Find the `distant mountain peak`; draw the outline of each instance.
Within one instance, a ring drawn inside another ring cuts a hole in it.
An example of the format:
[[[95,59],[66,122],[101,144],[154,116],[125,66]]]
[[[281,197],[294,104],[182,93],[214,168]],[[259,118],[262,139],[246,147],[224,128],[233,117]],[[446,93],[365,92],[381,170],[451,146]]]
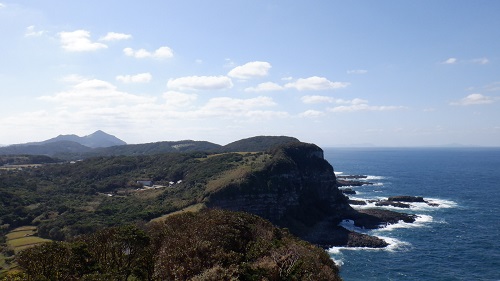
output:
[[[86,136],[87,137],[94,136],[103,135],[110,136],[110,135],[101,130],[99,130],[95,131],[95,132],[91,134]]]
[[[120,139],[101,130],[98,130],[93,133],[89,135],[82,137],[80,137],[80,141],[76,141],[86,146],[93,148],[103,147],[107,147],[121,145],[126,145],[126,142],[125,142]]]
[[[125,145],[126,143],[118,138],[105,132],[101,130],[99,130],[87,136],[81,137],[77,135],[73,134],[69,134],[65,135],[61,134],[56,137],[46,140],[45,141],[28,143],[27,145],[43,145],[52,143],[56,142],[67,141],[71,141],[90,148],[94,148],[107,147],[119,145]]]

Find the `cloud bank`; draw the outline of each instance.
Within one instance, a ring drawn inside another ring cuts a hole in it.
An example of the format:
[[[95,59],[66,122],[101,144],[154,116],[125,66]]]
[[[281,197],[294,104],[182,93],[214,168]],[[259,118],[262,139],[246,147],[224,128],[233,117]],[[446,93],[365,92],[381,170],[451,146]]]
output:
[[[189,90],[215,90],[228,89],[233,87],[233,84],[230,78],[226,76],[188,76],[169,80],[166,86],[170,89]]]
[[[249,62],[243,65],[236,67],[229,71],[228,76],[231,77],[245,80],[253,78],[264,77],[268,75],[269,71],[272,67],[270,63],[261,61],[255,61],[253,62]]]
[[[134,57],[140,59],[148,58],[161,59],[168,59],[173,57],[174,55],[173,51],[170,47],[166,46],[163,46],[151,52],[146,50],[147,49],[141,49],[135,50],[129,47],[124,49],[123,51],[126,56]]]
[[[479,105],[490,104],[496,101],[496,99],[492,97],[486,96],[478,93],[474,93],[467,96],[457,101],[452,102],[449,104],[454,105],[468,106],[471,105]]]
[[[69,32],[61,32],[58,34],[60,39],[61,44],[63,49],[70,52],[77,52],[96,51],[100,49],[105,49],[109,47],[102,43],[92,42],[90,38],[90,32],[85,30],[76,30]]]

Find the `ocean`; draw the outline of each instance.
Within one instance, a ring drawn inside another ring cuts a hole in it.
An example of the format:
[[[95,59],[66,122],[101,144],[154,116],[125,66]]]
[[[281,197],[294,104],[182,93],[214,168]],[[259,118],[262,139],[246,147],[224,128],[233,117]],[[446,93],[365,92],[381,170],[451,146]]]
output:
[[[366,280],[500,280],[500,148],[324,148],[325,159],[333,166],[337,174],[348,175],[368,175],[367,181],[373,184],[353,188],[358,194],[349,196],[353,199],[379,199],[397,195],[421,196],[430,202],[440,204],[433,207],[423,203],[412,203],[411,209],[387,208],[420,216],[414,224],[399,223],[382,229],[367,231],[357,228],[355,230],[384,238],[391,245],[382,250],[366,249],[353,249],[338,247],[329,249],[330,255],[340,267],[341,276],[345,281]],[[346,227],[354,228],[347,223]]]

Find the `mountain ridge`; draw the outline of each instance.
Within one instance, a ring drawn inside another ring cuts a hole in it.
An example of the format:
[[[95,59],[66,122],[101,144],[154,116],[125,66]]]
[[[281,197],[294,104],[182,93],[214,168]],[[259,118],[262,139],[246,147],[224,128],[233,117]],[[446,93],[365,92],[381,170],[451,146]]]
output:
[[[31,142],[24,144],[15,144],[18,145],[42,145],[62,141],[70,141],[78,143],[82,145],[90,148],[109,147],[119,145],[124,145],[127,143],[113,135],[106,133],[102,130],[98,130],[91,134],[81,137],[75,134],[61,135],[44,141],[38,142]]]
[[[263,151],[275,146],[291,142],[301,142],[294,137],[282,136],[256,136],[235,141],[225,145],[221,145],[206,141],[185,140],[175,141],[165,141],[137,144],[128,144],[114,136],[99,130],[92,134],[82,137],[73,134],[67,135],[62,135],[40,142],[33,142],[22,144],[17,144],[4,147],[0,147],[0,155],[43,155],[60,158],[66,160],[73,160],[98,156],[120,156],[149,155],[161,153],[206,151],[211,152],[242,152]]]

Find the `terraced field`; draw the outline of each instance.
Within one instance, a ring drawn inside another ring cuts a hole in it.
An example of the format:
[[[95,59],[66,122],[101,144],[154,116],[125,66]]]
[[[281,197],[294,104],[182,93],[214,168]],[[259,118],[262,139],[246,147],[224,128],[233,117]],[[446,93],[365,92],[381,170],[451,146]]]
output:
[[[45,239],[35,236],[37,232],[37,228],[34,226],[23,226],[25,227],[20,227],[13,230],[6,235],[6,242],[9,247],[13,249],[15,254],[27,248],[35,246],[42,243],[50,242],[52,240]],[[14,263],[10,263],[6,260],[12,260],[12,258],[6,257],[0,254],[0,276],[5,273],[9,271],[14,270],[18,266]]]
[[[37,231],[36,227],[32,226],[25,226],[23,227],[17,228],[13,230],[6,235],[7,239],[7,245],[13,248],[16,253],[24,249],[43,243],[50,242],[51,240],[46,239],[35,236]]]

